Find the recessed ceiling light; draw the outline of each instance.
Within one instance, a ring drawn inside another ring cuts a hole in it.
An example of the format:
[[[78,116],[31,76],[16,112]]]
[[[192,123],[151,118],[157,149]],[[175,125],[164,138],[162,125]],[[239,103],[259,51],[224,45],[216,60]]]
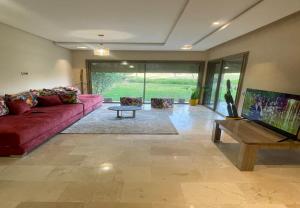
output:
[[[183,50],[191,50],[192,49],[192,45],[187,45],[189,44],[185,45],[182,47],[180,48]]]
[[[213,22],[212,24],[217,26],[218,25],[221,23],[217,21]]]
[[[224,69],[229,69],[229,67],[227,66],[225,66]]]
[[[123,66],[128,65],[128,62],[127,61],[123,61],[122,60],[121,65],[125,65]]]
[[[80,49],[87,49],[87,47],[85,46],[78,46],[75,48]]]
[[[229,23],[228,23],[224,25],[218,30],[222,30],[226,28],[231,24]]]
[[[134,68],[134,66],[132,65],[130,65],[129,68]]]
[[[100,172],[105,172],[109,171],[113,169],[113,164],[109,163],[104,163],[100,165]]]

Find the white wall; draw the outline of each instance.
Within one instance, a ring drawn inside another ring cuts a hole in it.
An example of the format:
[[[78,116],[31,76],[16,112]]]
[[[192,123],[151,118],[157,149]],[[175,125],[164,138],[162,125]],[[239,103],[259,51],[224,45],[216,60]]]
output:
[[[55,45],[52,42],[6,25],[0,23],[0,95],[7,93],[15,93],[35,88],[44,88],[65,85],[70,85],[71,61],[71,52],[68,50]],[[28,72],[28,76],[22,76],[20,72]]]

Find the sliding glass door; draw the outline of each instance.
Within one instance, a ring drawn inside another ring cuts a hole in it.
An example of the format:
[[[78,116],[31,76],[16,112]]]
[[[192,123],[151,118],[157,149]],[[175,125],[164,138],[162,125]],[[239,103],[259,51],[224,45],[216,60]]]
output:
[[[146,82],[145,91],[145,101],[148,102],[153,98],[173,98],[176,103],[180,99],[188,102],[192,91],[198,86],[199,82],[199,77],[203,78],[202,77],[202,73],[200,73],[199,64],[197,63],[151,63],[146,63],[146,75],[145,84]]]
[[[217,87],[219,82],[221,69],[221,62],[220,60],[218,61],[209,62],[207,66],[207,73],[206,78],[204,91],[204,95],[203,104],[207,106],[212,109],[214,109],[217,93]]]
[[[224,97],[227,91],[227,80],[230,80],[231,84],[231,93],[235,103],[237,104],[239,98],[242,82],[242,80],[248,54],[246,53],[232,56],[217,60],[209,61],[207,67],[207,73],[206,78],[203,104],[223,115],[226,116],[228,115],[227,110],[227,104]]]
[[[186,102],[190,99],[191,91],[197,86],[198,80],[198,73],[146,73],[146,82],[145,101],[148,102],[153,98],[165,98],[172,97],[176,103],[180,98]]]
[[[105,63],[93,63],[91,66],[90,78],[92,93],[95,94],[100,94],[104,97],[106,101],[111,101],[116,102],[120,101],[120,97],[144,97],[144,64],[139,63],[131,64],[131,68],[125,66],[118,63]]]
[[[104,95],[105,101],[119,101],[121,97],[142,97],[145,102],[150,102],[152,98],[173,98],[175,102],[188,102],[192,91],[199,85],[203,75],[203,64],[196,63],[180,62],[136,62],[132,61],[124,62],[109,61],[99,62],[94,62],[89,63],[89,70],[90,90],[92,93]]]
[[[224,97],[227,91],[227,80],[230,80],[231,86],[231,93],[234,100],[237,104],[237,94],[242,71],[243,61],[243,56],[239,56],[241,57],[229,58],[223,59],[222,70],[220,85],[220,89],[218,93],[218,99],[216,107],[216,111],[222,114],[227,116],[228,115],[227,110],[227,104]]]

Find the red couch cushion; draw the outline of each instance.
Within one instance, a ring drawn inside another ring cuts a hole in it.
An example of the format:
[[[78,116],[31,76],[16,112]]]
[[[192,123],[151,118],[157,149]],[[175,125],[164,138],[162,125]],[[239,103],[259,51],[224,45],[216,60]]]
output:
[[[55,127],[59,125],[66,120],[70,119],[72,117],[83,113],[83,108],[82,104],[70,104],[66,105],[60,105],[48,107],[42,107],[32,108],[32,113],[28,114],[16,115],[9,115],[0,117],[0,146],[19,146],[32,140],[39,136],[50,129]]]
[[[9,109],[10,114],[16,115],[20,115],[31,110],[30,106],[24,101],[22,100],[16,100],[12,101],[8,101],[7,104],[7,105]]]
[[[37,98],[38,102],[38,105],[41,106],[52,106],[59,105],[63,104],[58,95],[52,95],[48,96],[40,96]]]
[[[96,106],[98,107],[101,102],[102,104],[103,100],[102,96],[98,95],[88,94],[81,94],[83,95],[79,95],[79,98],[82,103],[83,103],[84,107],[84,111],[86,111]]]

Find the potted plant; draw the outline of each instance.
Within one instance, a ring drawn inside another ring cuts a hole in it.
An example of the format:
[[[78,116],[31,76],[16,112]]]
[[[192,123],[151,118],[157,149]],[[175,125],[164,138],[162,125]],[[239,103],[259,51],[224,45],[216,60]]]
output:
[[[194,89],[191,95],[191,97],[189,101],[190,105],[193,106],[197,105],[199,103],[200,89],[198,86],[196,89]]]

